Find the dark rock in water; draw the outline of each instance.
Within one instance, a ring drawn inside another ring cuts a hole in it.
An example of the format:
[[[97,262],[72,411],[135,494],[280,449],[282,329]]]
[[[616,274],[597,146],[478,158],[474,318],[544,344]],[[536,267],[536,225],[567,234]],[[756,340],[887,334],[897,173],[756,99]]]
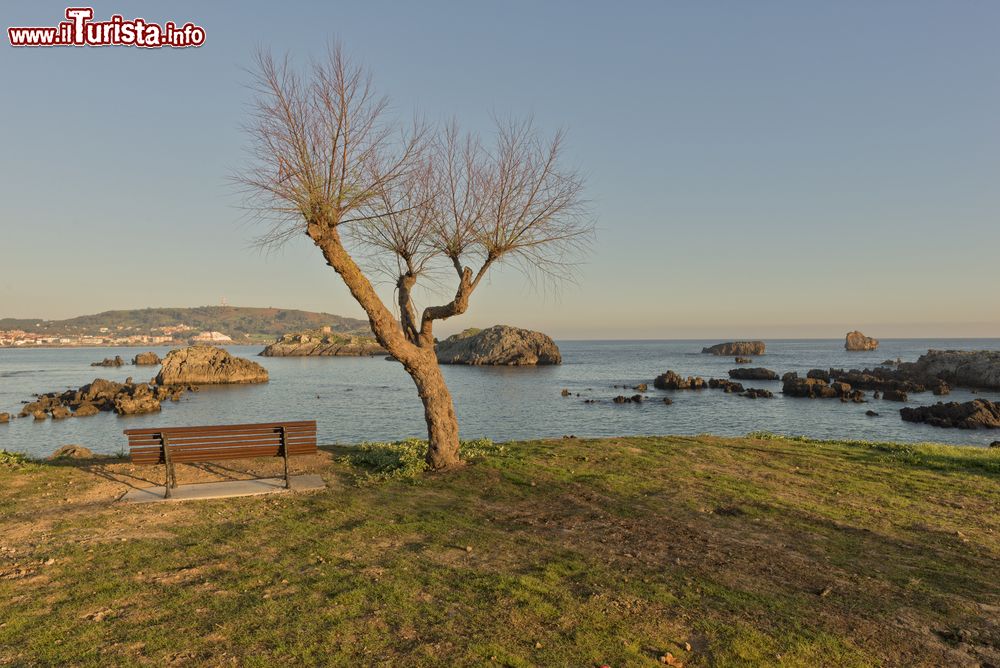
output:
[[[990,445],[989,447],[994,448],[1000,448],[1000,441],[993,441]]]
[[[876,399],[880,399],[881,397],[880,391],[876,390],[873,393],[873,398]]]
[[[721,389],[726,393],[742,393],[744,389],[743,385],[737,382],[725,379],[717,379],[713,378],[708,380],[708,387],[712,389]]]
[[[666,405],[672,405],[673,401],[668,397],[664,397],[663,399],[663,403]]]
[[[925,423],[934,426],[945,428],[976,429],[981,428],[993,429],[1000,428],[1000,403],[996,403],[983,399],[976,399],[965,403],[952,402],[944,403],[940,402],[931,406],[907,407],[900,409],[900,415],[904,421]]]
[[[497,325],[483,330],[469,329],[437,343],[436,350],[438,361],[443,364],[456,364],[502,366],[546,365],[561,364],[561,353],[552,339],[543,333],[502,325]]]
[[[749,364],[753,362],[752,358],[744,357],[735,357],[735,363],[738,364]]]
[[[908,401],[908,397],[907,392],[893,389],[886,389],[882,396],[883,400],[903,402]]]
[[[94,457],[94,453],[87,448],[79,445],[66,445],[59,448],[48,458],[49,460],[68,459],[88,459]]]
[[[830,382],[830,374],[828,370],[820,369],[812,369],[807,372],[807,378],[813,378],[822,380],[828,383]]]
[[[571,394],[569,390],[564,388],[564,389],[561,390],[561,396],[564,397],[570,396],[570,394]]]
[[[941,396],[950,394],[951,389],[949,385],[944,381],[940,381],[938,385],[934,386],[932,389],[932,393],[937,396]]]
[[[758,368],[740,368],[729,370],[728,374],[731,378],[741,380],[778,380],[779,377],[777,373],[769,369],[757,367]]]
[[[773,393],[765,389],[755,388],[748,388],[741,396],[754,399],[761,398],[773,398]]]
[[[876,350],[879,344],[878,340],[866,336],[859,331],[854,330],[846,335],[845,344],[845,349],[849,351],[871,351]]]
[[[214,346],[196,345],[171,351],[164,359],[160,371],[155,380],[157,385],[204,384],[239,384],[268,382],[268,371],[257,362],[233,356],[223,349]]]
[[[101,411],[96,406],[90,403],[82,403],[75,409],[74,414],[75,417],[84,417],[98,414]]]
[[[899,370],[911,378],[941,379],[953,386],[990,389],[1000,389],[1000,351],[993,350],[975,351],[951,351],[929,350],[927,354],[923,355],[914,363],[902,363]]]
[[[794,374],[790,376],[786,374],[782,390],[783,394],[790,396],[814,398],[839,398],[844,402],[852,401],[858,403],[864,403],[864,392],[854,388],[848,383],[836,381],[827,382],[821,378],[800,378]]]
[[[793,380],[798,378],[798,374],[795,372],[787,372],[782,375],[781,379],[783,383]]]
[[[866,415],[870,417],[878,417],[879,413],[873,410],[866,410]]]
[[[736,341],[717,344],[712,346],[703,348],[702,353],[712,354],[719,356],[738,356],[745,357],[756,356],[765,354],[766,346],[763,341]]]
[[[0,412],[0,424],[4,424],[9,422],[10,420],[10,414],[5,412]]]
[[[631,388],[634,390],[638,392],[644,393],[648,391],[648,385],[645,383],[641,383]]]
[[[685,379],[680,376],[671,370],[654,378],[654,387],[658,389],[669,390],[696,389],[703,389],[706,385],[704,380],[700,377],[689,377]]]
[[[783,384],[782,393],[788,396],[815,398],[834,398],[838,396],[837,390],[827,384],[827,382],[820,379],[812,378],[800,378],[796,376],[786,380]]]
[[[891,390],[919,393],[927,391],[926,385],[911,378],[898,370],[882,368],[875,368],[862,371],[854,369],[847,371],[840,369],[830,369],[829,374],[831,379],[848,383],[853,387],[859,389],[884,391]]]
[[[151,366],[160,364],[161,360],[155,352],[150,351],[150,352],[139,353],[132,360],[133,365],[142,366]]]
[[[100,367],[119,367],[124,365],[124,360],[120,356],[116,356],[113,358],[106,358],[100,362],[91,363],[91,366]]]
[[[62,419],[70,417],[84,417],[94,415],[101,411],[114,411],[122,415],[147,413],[160,410],[160,401],[168,398],[177,401],[184,389],[180,386],[160,386],[153,384],[118,383],[100,378],[75,390],[39,395],[36,401],[25,404],[24,415],[35,415],[37,419],[45,419],[50,413],[54,419]]]
[[[114,411],[120,415],[132,415],[156,412],[161,409],[161,405],[149,385],[142,384],[130,387],[130,391],[118,393],[114,399]]]
[[[73,416],[72,412],[64,406],[56,406],[51,409],[51,415],[53,419],[65,419]]]
[[[612,401],[617,404],[632,403],[642,403],[643,399],[642,395],[636,394],[630,397],[626,397],[621,395],[616,396]]]

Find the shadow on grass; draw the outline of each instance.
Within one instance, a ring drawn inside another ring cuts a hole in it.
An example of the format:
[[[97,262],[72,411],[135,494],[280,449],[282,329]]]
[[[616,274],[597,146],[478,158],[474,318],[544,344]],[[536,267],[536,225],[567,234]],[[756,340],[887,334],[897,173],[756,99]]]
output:
[[[895,464],[938,472],[970,473],[1000,479],[1000,449],[969,446],[958,446],[929,443],[912,444],[889,442],[850,440],[824,440],[776,435],[763,432],[755,432],[747,435],[748,439],[812,446],[823,446],[836,448],[834,456],[844,455],[849,461],[872,462]],[[787,454],[805,454],[800,450],[786,450]],[[776,452],[773,448],[758,448],[761,452]],[[751,446],[732,445],[733,448],[755,449]]]

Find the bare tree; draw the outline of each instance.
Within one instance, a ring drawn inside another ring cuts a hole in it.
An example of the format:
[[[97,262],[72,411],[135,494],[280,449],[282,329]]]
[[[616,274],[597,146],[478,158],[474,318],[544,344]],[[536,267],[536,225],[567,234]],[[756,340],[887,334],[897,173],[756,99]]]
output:
[[[376,94],[369,74],[335,45],[304,74],[262,52],[256,56],[254,115],[247,129],[251,138],[250,166],[235,178],[246,187],[249,207],[272,222],[261,242],[273,245],[303,233],[310,238],[365,311],[376,339],[399,361],[414,380],[425,411],[429,442],[427,461],[433,469],[445,469],[459,464],[459,433],[453,402],[435,356],[433,322],[465,313],[470,298],[492,266],[511,261],[529,273],[564,276],[575,254],[584,248],[592,230],[582,206],[582,178],[560,164],[563,134],[542,141],[529,121],[498,120],[494,145],[487,148],[477,136],[462,133],[454,122],[435,133],[419,122],[405,128],[388,117],[386,99]],[[454,276],[458,284],[450,301],[418,310],[413,297],[418,281],[441,280],[443,270]],[[385,274],[394,285],[398,319],[377,294],[369,275]]]

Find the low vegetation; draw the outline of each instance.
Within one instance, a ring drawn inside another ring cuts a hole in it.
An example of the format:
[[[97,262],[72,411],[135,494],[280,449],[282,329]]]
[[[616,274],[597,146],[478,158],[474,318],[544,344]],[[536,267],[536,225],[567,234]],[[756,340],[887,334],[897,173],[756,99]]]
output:
[[[407,480],[414,483],[424,480],[424,475],[429,469],[426,459],[428,444],[426,440],[413,438],[395,442],[365,442],[350,450],[343,460],[353,465],[356,472],[355,480],[360,484],[374,483],[389,480]],[[470,462],[489,454],[502,455],[506,450],[505,446],[494,444],[489,438],[470,441],[461,441],[460,448],[463,461]]]
[[[331,449],[292,464],[323,475],[330,487],[322,492],[170,504],[127,505],[113,501],[130,486],[161,481],[162,471],[113,459],[6,464],[0,465],[0,665],[324,665],[807,666],[972,666],[1000,664],[1000,452],[987,449],[809,441],[756,433],[747,438],[691,437],[564,439],[494,445],[485,440],[465,444],[467,465],[447,474],[425,473],[420,441]],[[179,468],[180,482],[239,471],[238,466]],[[281,461],[246,462],[244,473],[274,473]]]

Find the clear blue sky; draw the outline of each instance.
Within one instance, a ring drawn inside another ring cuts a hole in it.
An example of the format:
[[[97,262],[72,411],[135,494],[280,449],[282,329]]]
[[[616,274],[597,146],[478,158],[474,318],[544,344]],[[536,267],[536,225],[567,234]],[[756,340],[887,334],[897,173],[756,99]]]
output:
[[[0,316],[57,318],[115,308],[214,304],[280,306],[361,315],[346,290],[305,239],[269,256],[248,247],[256,231],[245,223],[225,176],[241,164],[248,64],[256,44],[308,58],[334,36],[368,65],[399,113],[458,118],[472,128],[487,128],[491,112],[532,113],[539,127],[569,129],[569,159],[587,174],[599,238],[576,283],[555,296],[535,291],[516,272],[499,272],[478,292],[468,313],[443,330],[508,322],[568,338],[840,336],[857,326],[876,336],[1000,335],[1000,3],[963,1],[747,2],[198,2],[140,3],[96,2],[98,20],[116,13],[157,22],[190,20],[207,28],[207,42],[199,49],[70,48],[14,50],[5,41],[0,50],[2,109],[0,165]],[[0,8],[3,25],[56,25],[66,3],[6,1]]]

